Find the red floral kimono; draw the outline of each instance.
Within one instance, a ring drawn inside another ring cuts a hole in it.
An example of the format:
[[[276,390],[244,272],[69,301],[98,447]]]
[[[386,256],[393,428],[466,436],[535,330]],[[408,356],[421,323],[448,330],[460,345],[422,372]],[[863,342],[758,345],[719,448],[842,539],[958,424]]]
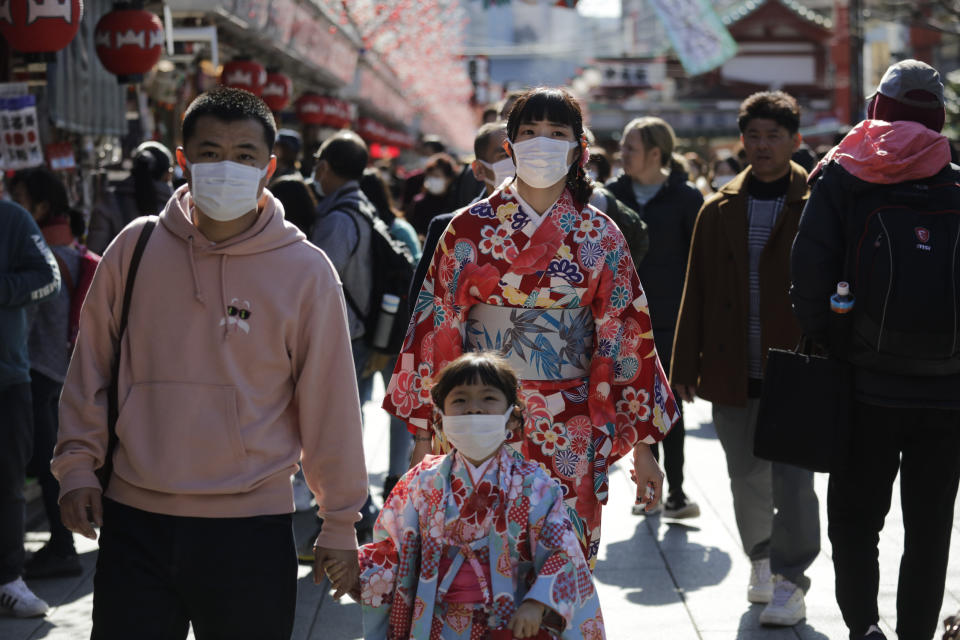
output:
[[[614,223],[592,206],[577,207],[568,190],[542,217],[522,202],[513,188],[506,188],[455,216],[439,243],[414,309],[406,339],[382,406],[407,422],[411,429],[431,430],[433,408],[429,393],[433,376],[464,351],[464,347],[497,349],[535,374],[529,380],[521,370],[521,392],[527,414],[522,437],[510,443],[528,459],[537,462],[560,483],[568,510],[592,570],[599,547],[601,505],[607,501],[609,464],[629,453],[638,441],[653,443],[664,437],[678,417],[678,410],[655,349],[646,299],[624,238]],[[510,326],[492,331],[471,321],[471,308],[480,304],[510,308]],[[551,310],[555,332],[550,341],[543,337],[549,331],[535,310]],[[435,435],[435,450],[445,451],[448,447],[439,433]],[[585,373],[570,379],[562,375],[571,368]]]

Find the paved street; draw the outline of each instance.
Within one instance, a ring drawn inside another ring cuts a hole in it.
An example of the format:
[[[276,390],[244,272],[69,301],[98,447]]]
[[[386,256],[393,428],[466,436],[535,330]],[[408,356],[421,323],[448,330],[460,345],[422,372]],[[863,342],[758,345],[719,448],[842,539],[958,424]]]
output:
[[[817,476],[817,491],[821,501],[823,551],[810,572],[813,584],[807,599],[808,621],[793,629],[761,629],[757,622],[762,606],[747,604],[745,592],[750,566],[739,546],[723,455],[712,425],[709,404],[701,401],[687,407],[686,492],[701,505],[702,517],[683,524],[668,522],[658,516],[646,518],[631,515],[632,489],[626,465],[620,463],[612,473],[610,502],[604,513],[604,536],[596,576],[609,638],[655,640],[784,640],[798,638],[806,640],[843,640],[847,635],[834,600],[832,567],[825,518],[826,476]],[[30,585],[54,607],[45,620],[0,619],[0,638],[7,640],[88,638],[96,545],[77,537],[86,572],[80,578],[34,582]],[[294,639],[348,640],[362,637],[359,606],[347,600],[338,604],[324,590],[313,586],[307,567],[301,567],[301,583]],[[897,491],[881,540],[881,626],[888,638],[895,639],[895,591],[903,534]],[[366,407],[368,427],[365,439],[372,484],[379,487],[385,474],[387,450],[387,419],[372,404]],[[955,532],[942,617],[960,608],[960,538]],[[301,536],[309,535],[310,515],[301,513],[296,523]],[[37,549],[46,537],[42,531],[28,534],[28,548]]]

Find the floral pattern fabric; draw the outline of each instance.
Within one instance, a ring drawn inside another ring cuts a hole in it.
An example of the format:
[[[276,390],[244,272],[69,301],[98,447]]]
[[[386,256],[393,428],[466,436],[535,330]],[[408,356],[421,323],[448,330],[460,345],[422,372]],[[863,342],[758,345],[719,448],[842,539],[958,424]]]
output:
[[[491,630],[506,628],[518,606],[526,599],[537,600],[553,610],[559,639],[604,638],[603,621],[596,589],[562,499],[560,486],[537,466],[507,447],[500,447],[495,461],[475,484],[459,455],[428,456],[401,479],[386,501],[375,526],[373,542],[360,548],[361,594],[365,638],[383,640],[488,639]],[[446,601],[443,587],[461,566],[482,562],[489,567],[489,584],[481,567],[474,570],[484,595],[484,602],[470,603]],[[442,555],[457,554],[445,577],[440,573]]]
[[[455,216],[440,240],[412,314],[405,343],[384,399],[384,409],[408,422],[409,428],[431,430],[433,409],[429,394],[434,375],[463,352],[471,306],[480,303],[515,308],[521,322],[523,309],[574,309],[587,306],[593,315],[594,332],[587,376],[563,380],[521,380],[521,393],[526,405],[526,419],[522,436],[512,438],[511,445],[558,480],[586,557],[592,569],[599,546],[601,505],[607,501],[609,464],[629,453],[638,441],[653,443],[664,437],[678,417],[678,409],[656,352],[646,299],[624,237],[613,222],[592,206],[577,207],[567,190],[543,217],[529,214],[511,188],[497,192]],[[522,346],[525,359],[545,371],[562,359],[578,358],[585,345],[579,331],[568,331],[565,347],[548,351],[532,340],[511,343]],[[434,451],[448,450],[441,434],[435,433]]]

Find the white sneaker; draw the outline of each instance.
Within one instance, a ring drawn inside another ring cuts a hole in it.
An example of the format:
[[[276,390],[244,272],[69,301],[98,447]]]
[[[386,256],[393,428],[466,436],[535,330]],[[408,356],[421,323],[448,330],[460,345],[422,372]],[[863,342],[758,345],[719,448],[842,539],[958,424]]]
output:
[[[313,496],[301,473],[297,472],[293,477],[292,481],[295,510],[298,512],[308,511],[312,508],[313,502]]]
[[[774,579],[774,592],[771,601],[760,615],[759,622],[764,625],[791,626],[795,625],[805,618],[805,604],[803,590],[793,583],[782,576],[777,575]]]
[[[748,601],[752,603],[765,604],[770,602],[773,596],[774,591],[769,558],[760,559],[752,561],[750,580],[748,587],[747,596]]]
[[[24,618],[41,616],[45,615],[49,608],[48,604],[33,593],[24,582],[22,578],[19,577],[13,581],[0,586],[0,614]]]

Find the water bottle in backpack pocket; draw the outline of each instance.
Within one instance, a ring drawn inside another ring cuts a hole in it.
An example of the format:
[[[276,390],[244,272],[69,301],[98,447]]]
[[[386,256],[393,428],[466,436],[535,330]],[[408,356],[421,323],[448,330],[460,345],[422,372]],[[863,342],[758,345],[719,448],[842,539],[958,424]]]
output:
[[[925,181],[904,183],[878,189],[858,202],[858,207],[869,207],[858,235],[854,235],[848,270],[857,301],[853,311],[849,358],[856,365],[875,370],[908,375],[945,375],[960,372],[960,209],[960,191],[954,183],[935,184]]]

